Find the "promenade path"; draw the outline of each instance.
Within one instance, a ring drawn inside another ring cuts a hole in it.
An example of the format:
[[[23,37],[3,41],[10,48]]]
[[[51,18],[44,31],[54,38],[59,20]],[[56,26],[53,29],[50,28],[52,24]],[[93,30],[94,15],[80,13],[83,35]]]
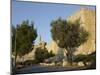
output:
[[[54,72],[67,71],[80,70],[86,69],[86,67],[74,67],[68,66],[70,67],[66,66],[68,67],[56,66],[45,66],[37,65],[33,65],[35,66],[30,66],[25,68],[19,69],[16,71],[16,74],[21,74],[34,73],[39,73],[50,72]]]

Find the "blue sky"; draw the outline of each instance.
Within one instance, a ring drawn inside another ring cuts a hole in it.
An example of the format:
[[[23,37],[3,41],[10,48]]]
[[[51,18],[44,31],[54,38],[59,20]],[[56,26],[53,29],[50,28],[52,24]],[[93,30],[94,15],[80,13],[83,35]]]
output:
[[[19,24],[24,20],[29,20],[30,22],[33,21],[35,25],[35,26],[37,29],[38,35],[41,35],[42,39],[46,42],[50,42],[52,39],[50,31],[50,25],[51,21],[56,19],[60,17],[64,19],[67,19],[67,17],[74,13],[74,12],[78,10],[82,7],[84,6],[77,5],[61,4],[56,4],[52,3],[54,4],[48,3],[41,3],[27,2],[13,1],[12,4],[12,24],[16,26],[18,24]],[[96,9],[95,8],[94,6],[85,6],[83,7],[88,7],[92,9]],[[38,38],[35,40],[38,41]]]

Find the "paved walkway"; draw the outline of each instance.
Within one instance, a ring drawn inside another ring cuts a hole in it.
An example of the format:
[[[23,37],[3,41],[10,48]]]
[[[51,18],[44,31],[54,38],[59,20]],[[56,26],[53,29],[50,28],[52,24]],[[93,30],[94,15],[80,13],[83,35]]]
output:
[[[50,67],[44,66],[36,65],[34,66],[29,66],[29,67],[17,70],[16,74],[17,73],[18,74],[22,74],[33,73],[37,73],[50,72],[54,72],[67,71],[80,70],[85,69],[85,67],[69,67],[55,66],[48,66]]]

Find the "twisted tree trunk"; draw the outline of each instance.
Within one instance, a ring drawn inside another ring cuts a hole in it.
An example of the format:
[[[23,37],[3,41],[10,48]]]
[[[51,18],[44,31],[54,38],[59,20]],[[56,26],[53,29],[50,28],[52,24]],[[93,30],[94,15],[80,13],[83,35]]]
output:
[[[73,48],[69,48],[69,47],[65,50],[67,50],[66,57],[67,55],[68,65],[72,66],[73,62],[73,52],[77,49]]]

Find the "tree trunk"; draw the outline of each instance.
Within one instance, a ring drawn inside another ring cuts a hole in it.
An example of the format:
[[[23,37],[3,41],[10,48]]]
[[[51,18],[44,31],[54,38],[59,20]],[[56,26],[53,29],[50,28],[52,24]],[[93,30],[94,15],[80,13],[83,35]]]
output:
[[[66,56],[67,54],[68,65],[71,66],[72,66],[72,53],[71,48],[67,48],[67,52]]]
[[[17,52],[15,55],[15,69],[17,65]]]

